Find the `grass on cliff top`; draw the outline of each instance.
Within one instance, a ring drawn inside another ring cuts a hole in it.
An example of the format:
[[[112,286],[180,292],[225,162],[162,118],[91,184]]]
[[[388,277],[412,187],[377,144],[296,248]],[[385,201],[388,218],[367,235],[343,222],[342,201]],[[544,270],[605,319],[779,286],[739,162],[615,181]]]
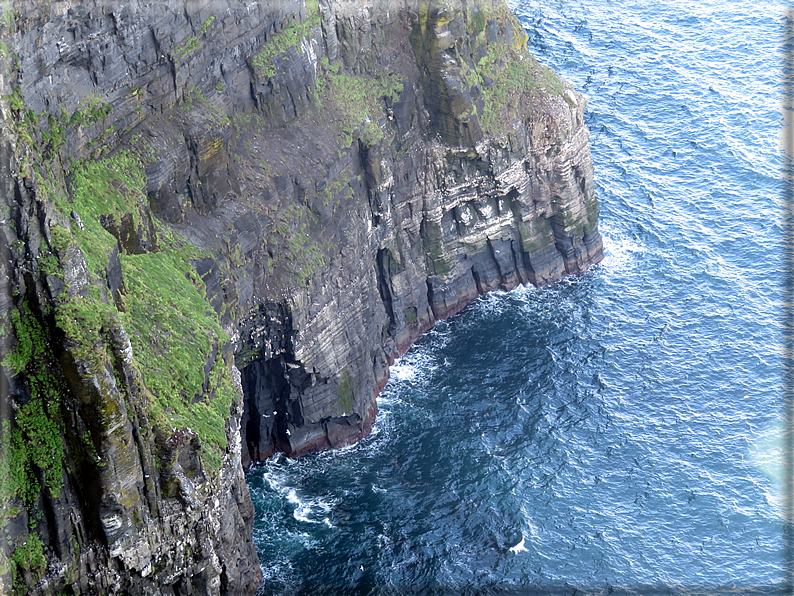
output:
[[[118,242],[102,225],[102,221],[120,222],[125,215],[142,234],[155,234],[151,244],[157,249],[141,254],[120,254],[123,280],[118,316],[132,343],[134,365],[140,373],[148,398],[147,411],[152,423],[164,429],[189,428],[198,433],[206,448],[211,445],[221,450],[226,448],[225,425],[234,394],[228,366],[218,354],[228,339],[206,297],[206,287],[189,261],[202,256],[196,248],[149,215],[145,193],[145,178],[140,160],[129,152],[121,151],[109,157],[80,164],[73,172],[73,202],[59,205],[66,214],[73,210],[80,216],[84,229],[72,224],[72,239],[85,255],[93,285],[89,296],[67,300],[58,307],[62,327],[79,345],[78,351],[90,362],[92,349],[102,339],[98,334],[108,316],[118,312],[112,300],[104,301],[105,275],[109,255]],[[217,360],[209,379],[205,379],[204,365]]]

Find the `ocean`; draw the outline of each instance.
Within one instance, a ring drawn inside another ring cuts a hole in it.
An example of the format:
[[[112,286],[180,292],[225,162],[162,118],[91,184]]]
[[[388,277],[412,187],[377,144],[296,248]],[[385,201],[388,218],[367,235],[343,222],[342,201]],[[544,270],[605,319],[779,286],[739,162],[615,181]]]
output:
[[[528,32],[530,52],[574,84],[588,99],[587,114],[606,257],[587,273],[541,289],[527,288],[489,294],[429,332],[392,368],[392,378],[378,399],[380,412],[371,436],[351,447],[292,460],[280,455],[251,469],[246,477],[256,509],[254,536],[265,577],[259,594],[679,594],[770,593],[782,591],[785,569],[782,443],[783,247],[781,130],[783,2],[512,0],[511,5]]]

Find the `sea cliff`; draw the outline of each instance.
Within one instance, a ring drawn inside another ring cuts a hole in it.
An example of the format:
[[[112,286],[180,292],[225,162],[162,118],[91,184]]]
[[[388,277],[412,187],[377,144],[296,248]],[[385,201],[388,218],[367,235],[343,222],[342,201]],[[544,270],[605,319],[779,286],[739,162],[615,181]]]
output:
[[[431,2],[380,0],[93,2],[17,0],[5,9],[0,27],[0,183],[2,187],[0,305],[3,324],[0,486],[0,584],[4,593],[240,594],[254,591],[261,576],[251,534],[253,512],[242,470],[280,450],[293,456],[352,443],[370,432],[391,362],[436,321],[456,313],[482,292],[529,283],[542,286],[583,270],[603,258],[583,96],[527,53],[525,32],[502,0]]]

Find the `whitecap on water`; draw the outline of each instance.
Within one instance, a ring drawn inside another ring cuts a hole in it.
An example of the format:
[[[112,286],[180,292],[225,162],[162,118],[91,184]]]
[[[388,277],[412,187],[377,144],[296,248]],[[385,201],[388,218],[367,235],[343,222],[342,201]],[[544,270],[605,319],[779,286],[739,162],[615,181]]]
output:
[[[269,461],[264,464],[269,468],[261,474],[270,489],[283,497],[290,490],[286,483],[289,478],[285,472],[279,474],[275,469],[270,461]]]
[[[643,245],[636,241],[612,231],[603,229],[603,226],[600,231],[602,238],[604,250],[604,258],[600,266],[612,273],[620,273],[629,270],[637,257],[644,255],[646,249]]]

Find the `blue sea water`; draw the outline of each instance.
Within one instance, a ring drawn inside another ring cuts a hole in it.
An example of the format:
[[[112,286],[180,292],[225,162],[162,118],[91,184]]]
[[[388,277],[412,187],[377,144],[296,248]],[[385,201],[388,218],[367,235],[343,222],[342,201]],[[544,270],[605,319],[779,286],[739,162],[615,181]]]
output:
[[[526,288],[488,295],[434,329],[393,366],[392,378],[379,399],[380,412],[372,436],[351,447],[292,460],[279,456],[250,470],[247,479],[256,508],[255,539],[265,576],[261,594],[698,593],[770,592],[782,589],[785,569],[782,446],[782,255],[780,127],[783,2],[513,0],[512,6],[529,33],[529,49],[585,93],[606,258],[588,273],[542,289]]]

